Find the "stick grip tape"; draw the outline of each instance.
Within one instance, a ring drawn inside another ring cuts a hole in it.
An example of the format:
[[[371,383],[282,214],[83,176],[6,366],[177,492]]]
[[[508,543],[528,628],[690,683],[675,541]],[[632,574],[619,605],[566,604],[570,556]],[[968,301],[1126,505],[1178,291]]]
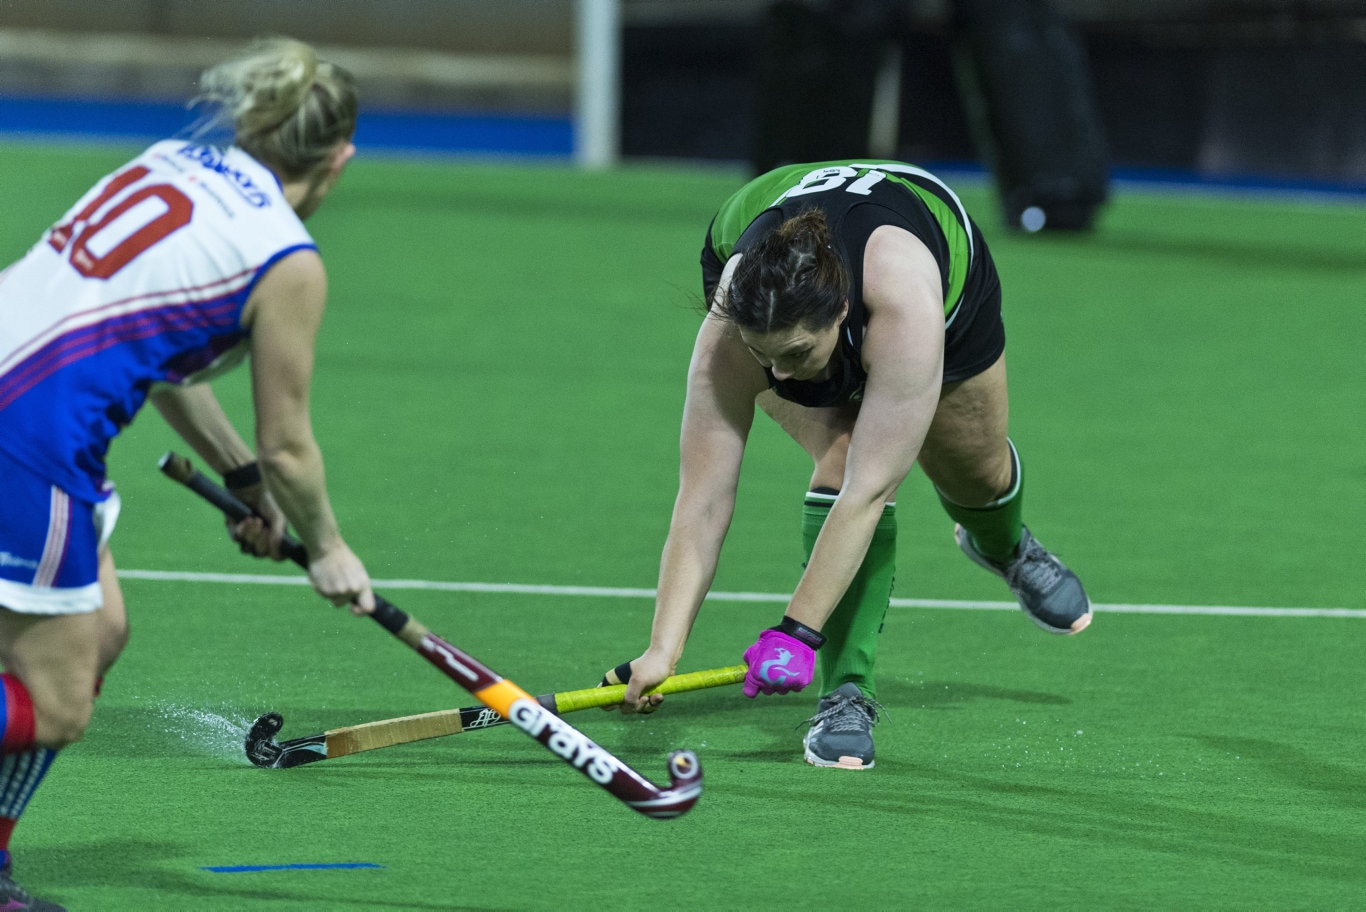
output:
[[[673,694],[739,683],[743,681],[747,668],[744,664],[728,667],[688,673],[670,677],[646,693]],[[621,702],[626,690],[625,683],[554,694],[555,710],[560,713],[613,705]]]

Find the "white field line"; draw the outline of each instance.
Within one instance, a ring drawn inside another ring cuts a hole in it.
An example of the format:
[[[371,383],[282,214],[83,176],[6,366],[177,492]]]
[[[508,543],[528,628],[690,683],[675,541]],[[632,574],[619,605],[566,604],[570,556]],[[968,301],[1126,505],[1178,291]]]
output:
[[[394,580],[374,579],[376,590],[430,590],[454,592],[581,597],[654,599],[655,589],[433,581],[427,580]],[[1342,617],[1366,619],[1366,609],[1342,608],[1216,606],[1096,603],[1094,610],[1105,613],[1251,616],[1268,617]],[[119,570],[119,576],[126,579],[234,584],[307,585],[307,578],[301,575],[211,573],[144,570]],[[964,610],[1019,610],[1016,602],[892,598],[892,607]],[[708,601],[724,602],[785,603],[790,596],[778,593],[729,592],[715,591],[708,594]]]

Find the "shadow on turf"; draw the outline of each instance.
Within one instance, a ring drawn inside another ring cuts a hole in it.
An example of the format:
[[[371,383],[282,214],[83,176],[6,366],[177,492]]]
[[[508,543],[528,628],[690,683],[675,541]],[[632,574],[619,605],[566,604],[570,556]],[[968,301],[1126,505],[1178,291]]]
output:
[[[711,694],[679,695],[670,698],[661,712],[650,716],[627,717],[596,709],[568,714],[567,721],[608,748],[640,756],[688,745],[680,743],[697,724],[729,726],[746,721],[766,728],[792,718],[798,726],[815,710],[815,691],[749,700],[737,688]],[[180,714],[168,714],[164,706],[102,706],[90,741],[104,754],[142,758],[149,755],[199,759],[211,765],[223,763],[250,768],[241,745],[252,712],[233,713],[232,721],[211,713],[208,723]],[[967,703],[983,700],[1034,705],[1068,705],[1073,701],[1061,695],[957,681],[891,681],[879,685],[879,697],[889,712],[912,710],[954,710]],[[477,762],[486,748],[502,754],[509,740],[521,737],[509,726],[486,731],[473,731],[410,745],[398,745],[365,757],[406,763],[424,755],[410,752],[439,744],[465,762]],[[327,730],[426,710],[406,706],[375,709],[285,709],[286,724],[278,740],[297,738]],[[360,757],[348,762],[346,757],[324,764],[328,768],[353,767]],[[525,762],[534,763],[543,759],[535,752]],[[510,762],[501,755],[495,762]]]
[[[446,910],[450,912],[491,912],[498,907],[451,905],[449,901],[438,903],[415,902],[411,899],[391,902],[369,896],[358,896],[353,882],[325,880],[326,872],[305,872],[323,874],[305,890],[280,889],[282,871],[223,874],[204,871],[195,866],[192,870],[166,870],[167,859],[183,857],[183,847],[172,843],[120,839],[67,845],[61,848],[35,848],[24,850],[19,861],[25,871],[38,873],[32,879],[40,893],[55,901],[62,900],[63,887],[135,892],[152,890],[163,897],[162,908],[199,908],[197,900],[221,902],[228,897],[249,901],[274,902],[297,902],[301,908],[378,908]],[[383,876],[383,870],[365,874]],[[354,877],[356,872],[346,872],[344,877]],[[107,904],[85,908],[109,908]],[[115,902],[113,895],[102,902]]]
[[[885,705],[924,709],[942,709],[953,708],[958,704],[979,700],[987,700],[1038,705],[1070,705],[1073,700],[1057,694],[1005,688],[959,681],[943,681],[905,682],[891,681],[879,685],[879,698]]]
[[[1281,778],[1293,786],[1326,793],[1347,804],[1366,808],[1366,789],[1363,789],[1359,771],[1345,765],[1327,763],[1313,753],[1296,745],[1261,739],[1200,734],[1189,736],[1193,740],[1229,755],[1252,760],[1260,764],[1270,776]]]

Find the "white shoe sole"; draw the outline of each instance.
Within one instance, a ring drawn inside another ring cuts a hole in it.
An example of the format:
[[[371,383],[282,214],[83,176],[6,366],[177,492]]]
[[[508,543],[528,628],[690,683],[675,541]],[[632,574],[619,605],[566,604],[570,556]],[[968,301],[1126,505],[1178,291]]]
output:
[[[836,761],[832,761],[821,758],[806,749],[804,756],[807,763],[814,766],[822,768],[857,770],[865,770],[874,768],[875,762],[870,760],[865,765],[860,757],[850,755],[842,756]]]

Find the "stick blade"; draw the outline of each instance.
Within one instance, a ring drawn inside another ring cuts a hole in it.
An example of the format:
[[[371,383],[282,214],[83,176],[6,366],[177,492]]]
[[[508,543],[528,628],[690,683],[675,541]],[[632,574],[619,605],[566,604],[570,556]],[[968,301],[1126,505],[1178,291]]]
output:
[[[274,740],[283,725],[282,715],[275,712],[269,712],[257,718],[251,727],[244,741],[244,747],[247,758],[253,765],[263,768],[278,768],[284,751]]]
[[[700,799],[702,791],[702,769],[696,754],[690,750],[680,750],[669,754],[668,765],[671,787],[648,798],[628,801],[631,808],[652,819],[671,819],[687,813]]]

